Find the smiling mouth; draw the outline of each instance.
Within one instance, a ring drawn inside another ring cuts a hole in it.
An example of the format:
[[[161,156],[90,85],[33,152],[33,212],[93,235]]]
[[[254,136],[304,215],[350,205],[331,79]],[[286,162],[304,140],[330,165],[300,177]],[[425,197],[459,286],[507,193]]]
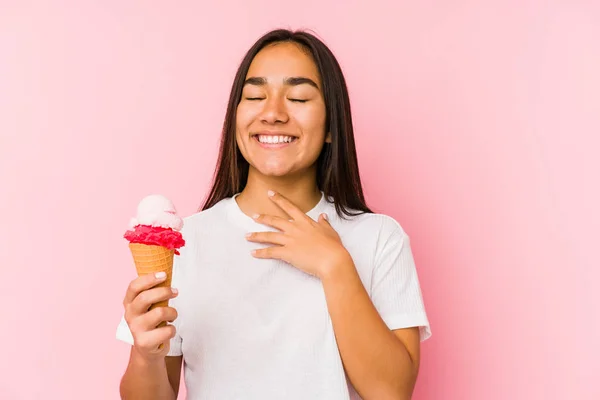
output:
[[[271,148],[275,148],[284,147],[293,143],[299,139],[297,137],[286,135],[266,135],[256,134],[251,137],[256,141],[263,147]]]

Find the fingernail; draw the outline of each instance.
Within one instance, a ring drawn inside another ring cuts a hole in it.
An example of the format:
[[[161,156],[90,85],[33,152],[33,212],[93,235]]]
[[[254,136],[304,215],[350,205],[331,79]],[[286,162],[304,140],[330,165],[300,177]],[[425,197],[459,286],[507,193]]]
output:
[[[166,276],[166,272],[162,271],[161,272],[157,272],[155,275],[156,278],[159,279],[164,279]]]
[[[254,214],[252,217],[253,219],[257,219],[259,216],[259,214]]]
[[[274,191],[270,190],[269,189],[267,193],[269,197],[275,196],[273,195],[275,194]]]
[[[245,236],[246,238],[250,238],[252,234],[251,233],[247,233]]]
[[[328,220],[328,215],[324,213],[325,214],[322,214],[324,219],[327,220]]]
[[[177,294],[178,293],[178,289],[174,288],[171,288],[171,289],[173,293],[173,294]]]

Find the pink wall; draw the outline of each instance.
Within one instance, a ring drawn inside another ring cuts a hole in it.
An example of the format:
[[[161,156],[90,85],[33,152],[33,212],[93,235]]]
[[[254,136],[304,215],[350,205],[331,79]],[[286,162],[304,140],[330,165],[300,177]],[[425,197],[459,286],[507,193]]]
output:
[[[600,9],[598,1],[372,1],[365,2],[305,1],[284,5],[278,1],[229,1],[215,7],[191,1],[69,1],[0,1],[0,208],[5,216],[1,229],[2,305],[0,399],[114,399],[128,355],[127,346],[113,339],[126,284],[135,274],[122,234],[139,198],[153,191],[173,198],[182,214],[194,212],[208,188],[216,156],[219,134],[232,76],[243,53],[265,30],[279,26],[314,28],[335,51],[347,75],[355,117],[359,157],[368,199],[373,208],[396,217],[410,234],[434,336],[423,345],[423,362],[415,400],[597,399],[600,347],[597,247],[600,227],[600,156]]]

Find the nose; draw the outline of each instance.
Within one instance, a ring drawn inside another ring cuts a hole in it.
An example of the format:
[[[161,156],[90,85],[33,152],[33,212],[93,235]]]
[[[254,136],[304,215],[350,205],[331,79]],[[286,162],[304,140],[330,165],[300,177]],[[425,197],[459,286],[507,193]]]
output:
[[[260,116],[260,121],[269,124],[286,123],[289,118],[285,105],[285,100],[276,96],[274,96],[267,99],[264,104],[264,108]]]

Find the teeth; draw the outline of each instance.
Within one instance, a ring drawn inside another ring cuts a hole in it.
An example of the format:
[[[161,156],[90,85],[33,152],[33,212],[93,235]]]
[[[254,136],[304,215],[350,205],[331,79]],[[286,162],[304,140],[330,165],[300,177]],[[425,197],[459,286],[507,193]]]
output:
[[[259,142],[264,143],[273,144],[284,143],[288,143],[292,141],[294,137],[288,136],[279,136],[263,135],[259,135],[258,138]]]

